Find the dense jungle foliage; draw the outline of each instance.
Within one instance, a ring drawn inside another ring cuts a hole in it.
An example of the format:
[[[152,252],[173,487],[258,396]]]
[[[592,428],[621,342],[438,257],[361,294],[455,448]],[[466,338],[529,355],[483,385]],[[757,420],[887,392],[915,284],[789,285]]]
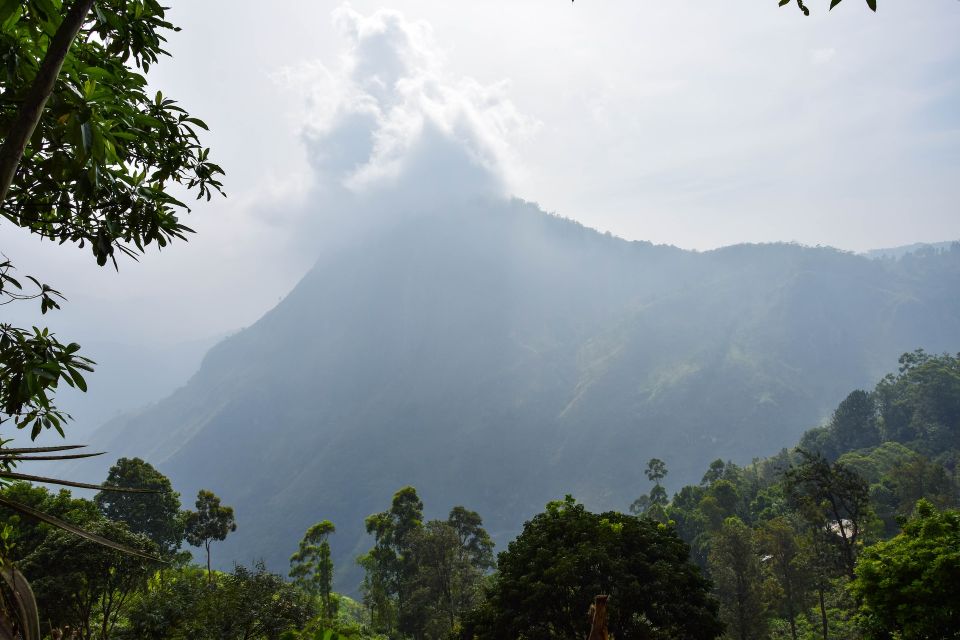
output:
[[[691,548],[691,557],[713,581],[730,638],[953,638],[960,632],[960,556],[957,552],[960,487],[960,356],[932,355],[919,351],[902,355],[898,372],[882,379],[872,391],[854,390],[839,404],[828,423],[805,433],[797,447],[743,467],[719,459],[712,463],[699,484],[684,487],[668,502],[656,481],[653,490],[633,503],[633,512],[670,524]]]
[[[595,594],[610,594],[609,628],[616,638],[951,638],[960,635],[960,528],[958,468],[960,453],[960,357],[912,352],[901,357],[899,371],[884,378],[872,391],[853,391],[825,425],[806,432],[797,448],[743,466],[716,460],[698,484],[684,487],[669,500],[662,485],[669,462],[652,459],[646,469],[654,489],[631,504],[632,513],[592,513],[571,497],[549,503],[497,557],[479,514],[457,505],[444,520],[424,520],[424,505],[413,486],[398,490],[387,509],[365,519],[372,546],[356,558],[366,575],[357,600],[334,592],[329,540],[336,526],[324,519],[308,529],[290,559],[290,580],[267,569],[261,561],[223,573],[193,564],[182,543],[202,548],[201,560],[238,526],[232,510],[210,491],[199,492],[195,511],[183,510],[169,480],[142,459],[120,459],[109,472],[106,486],[156,488],[148,494],[100,493],[91,500],[18,482],[3,487],[3,495],[140,550],[156,560],[124,554],[9,512],[2,512],[4,553],[30,578],[39,603],[44,637],[106,640],[110,638],[330,640],[334,638],[583,638],[589,630],[587,610]]]

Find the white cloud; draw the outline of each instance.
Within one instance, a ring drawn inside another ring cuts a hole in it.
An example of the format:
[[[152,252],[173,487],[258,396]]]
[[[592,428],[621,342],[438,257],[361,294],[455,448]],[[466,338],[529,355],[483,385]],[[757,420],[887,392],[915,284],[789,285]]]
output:
[[[406,19],[400,12],[381,9],[365,17],[346,5],[334,11],[332,17],[347,45],[336,69],[317,61],[286,68],[278,77],[303,100],[303,140],[321,188],[339,190],[366,198],[388,196],[391,202],[412,205],[479,196],[508,196],[520,170],[513,143],[536,129],[535,121],[521,114],[510,99],[508,81],[483,84],[471,78],[453,76],[446,71],[443,54],[428,23]]]
[[[88,252],[53,245],[0,225],[3,249],[24,270],[62,289],[70,299],[64,310],[44,320],[84,343],[88,336],[129,336],[131,340],[180,340],[220,333],[257,320],[311,266],[320,245],[352,225],[381,223],[375,216],[341,215],[464,193],[514,193],[586,224],[632,238],[705,248],[741,241],[795,240],[858,249],[958,237],[960,90],[954,71],[960,61],[960,13],[952,3],[921,8],[888,2],[877,15],[856,1],[827,13],[825,0],[811,18],[773,3],[705,3],[688,0],[653,5],[627,0],[574,3],[551,0],[493,0],[470,3],[397,0],[384,12],[382,0],[355,0],[330,19],[331,3],[291,0],[279,11],[265,13],[255,0],[209,0],[174,3],[170,18],[184,29],[169,39],[173,57],[151,71],[151,82],[212,125],[204,139],[227,172],[228,200],[199,203],[187,222],[198,234],[138,263],[122,262],[120,273],[96,268]],[[238,48],[236,33],[257,33]]]
[[[836,49],[831,47],[821,48],[812,50],[810,54],[812,63],[818,65],[827,63],[835,57],[836,53]]]

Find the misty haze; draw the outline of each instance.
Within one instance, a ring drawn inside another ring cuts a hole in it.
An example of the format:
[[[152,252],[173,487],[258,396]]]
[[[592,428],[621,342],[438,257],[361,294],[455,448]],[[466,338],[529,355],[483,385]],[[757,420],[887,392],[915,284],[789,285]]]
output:
[[[0,4],[3,56],[0,168],[0,640],[451,640],[690,638],[823,640],[960,637],[960,86],[960,4],[821,0],[724,4],[565,1],[281,3],[131,0],[26,0]]]

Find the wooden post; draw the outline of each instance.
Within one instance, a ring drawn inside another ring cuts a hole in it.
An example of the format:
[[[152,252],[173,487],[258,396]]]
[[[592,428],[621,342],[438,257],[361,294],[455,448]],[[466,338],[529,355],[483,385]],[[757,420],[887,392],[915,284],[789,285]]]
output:
[[[607,611],[608,595],[597,595],[591,608],[591,630],[587,640],[608,640],[607,619]]]

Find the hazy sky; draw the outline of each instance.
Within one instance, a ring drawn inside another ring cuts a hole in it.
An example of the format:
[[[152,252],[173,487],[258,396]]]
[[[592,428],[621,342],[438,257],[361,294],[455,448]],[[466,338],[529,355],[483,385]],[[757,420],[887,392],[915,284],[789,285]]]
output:
[[[859,0],[846,0],[828,15],[827,0],[810,0],[811,18],[771,0],[645,2],[636,0],[521,0],[368,2],[171,0],[170,18],[184,30],[170,37],[171,58],[153,72],[152,83],[212,125],[207,140],[227,172],[227,200],[198,204],[187,222],[199,232],[189,243],[121,265],[120,273],[96,268],[87,252],[42,244],[3,225],[3,248],[21,268],[64,290],[71,302],[51,323],[91,337],[163,343],[216,335],[251,323],[285,294],[315,259],[319,247],[346,226],[428,200],[466,195],[512,194],[615,235],[703,250],[737,242],[795,241],[854,250],[960,238],[960,1],[954,0],[883,1],[875,15]]]

